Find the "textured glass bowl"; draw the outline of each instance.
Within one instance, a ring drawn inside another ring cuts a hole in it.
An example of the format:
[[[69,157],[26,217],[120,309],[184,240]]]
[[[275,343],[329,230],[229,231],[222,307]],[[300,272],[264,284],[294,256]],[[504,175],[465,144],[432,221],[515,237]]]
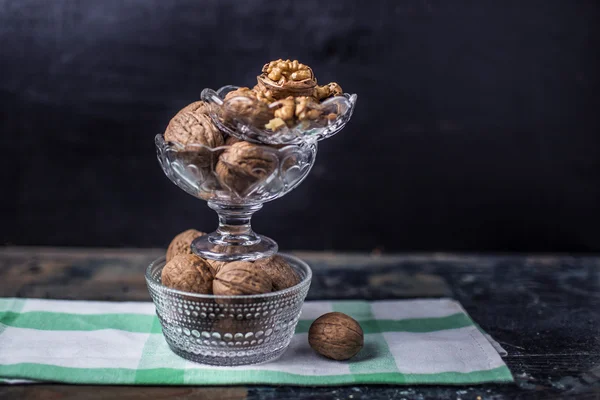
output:
[[[232,146],[223,146],[212,148],[198,144],[183,146],[177,143],[166,142],[162,135],[156,135],[155,140],[158,159],[163,170],[167,177],[183,190],[195,197],[216,203],[231,205],[252,205],[259,204],[279,198],[299,185],[309,172],[314,163],[317,151],[316,143],[307,143],[288,145],[279,148],[267,146],[260,146],[263,157],[270,162],[271,168],[267,171],[262,171],[251,178],[234,181],[222,179],[216,172],[216,165],[221,153]]]
[[[211,105],[211,118],[220,130],[238,138],[244,140],[257,141],[269,144],[284,144],[308,142],[313,142],[331,137],[344,128],[352,116],[357,98],[356,94],[346,94],[329,98],[316,106],[325,115],[333,113],[337,115],[336,119],[329,120],[324,123],[319,123],[307,121],[303,121],[292,127],[284,127],[275,131],[257,125],[245,119],[235,119],[230,122],[225,122],[221,115],[223,103],[226,95],[231,91],[238,89],[239,87],[230,85],[222,87],[216,91],[208,88],[203,90],[201,94],[202,100]],[[230,99],[232,101],[246,102],[246,98],[240,96]],[[277,108],[277,101],[269,106]]]
[[[239,296],[223,296],[195,294],[176,290],[163,286],[161,282],[161,273],[165,263],[165,257],[158,258],[147,268],[145,277],[167,343],[174,352],[185,359],[205,364],[224,366],[255,364],[272,360],[280,356],[286,350],[294,333],[301,311],[302,306],[310,285],[312,274],[310,267],[300,259],[286,254],[280,254],[294,269],[302,280],[298,285],[281,291],[257,295]]]

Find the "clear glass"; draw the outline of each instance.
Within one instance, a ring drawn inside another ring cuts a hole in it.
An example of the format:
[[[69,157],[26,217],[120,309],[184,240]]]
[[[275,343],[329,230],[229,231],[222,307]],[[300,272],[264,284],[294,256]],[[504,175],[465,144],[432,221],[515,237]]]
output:
[[[318,121],[303,121],[292,127],[283,127],[275,132],[246,119],[236,118],[230,122],[225,122],[222,116],[222,108],[225,97],[228,93],[240,87],[228,85],[217,90],[203,89],[201,96],[202,100],[211,105],[211,117],[216,126],[222,131],[243,140],[247,140],[270,144],[283,144],[313,142],[331,137],[344,128],[352,116],[357,98],[357,94],[344,94],[340,96],[335,96],[314,105],[323,115],[335,115],[335,118]],[[229,100],[243,103],[249,100],[243,96],[239,96]],[[271,109],[278,106],[276,102],[270,105]]]
[[[161,257],[148,266],[145,277],[167,343],[174,352],[185,359],[206,364],[225,366],[245,365],[266,362],[277,358],[286,350],[294,333],[301,311],[303,303],[310,286],[312,274],[310,267],[303,261],[290,255],[281,254],[301,278],[300,284],[281,291],[257,295],[239,296],[227,296],[205,295],[184,292],[163,286],[161,282],[161,273],[165,263],[165,258]]]
[[[257,174],[232,177],[217,174],[216,167],[220,155],[231,146],[212,148],[202,145],[188,145],[184,147],[177,143],[166,142],[162,135],[157,135],[155,139],[158,158],[164,172],[177,186],[193,196],[207,201],[209,206],[219,214],[219,225],[216,231],[196,239],[191,246],[195,253],[205,258],[227,261],[242,260],[253,260],[275,254],[278,249],[276,242],[269,238],[255,233],[251,226],[251,218],[254,213],[262,208],[263,203],[279,198],[298,186],[306,178],[314,163],[317,151],[317,143],[304,143],[273,147],[260,145],[260,157],[270,166],[268,171],[260,170]]]

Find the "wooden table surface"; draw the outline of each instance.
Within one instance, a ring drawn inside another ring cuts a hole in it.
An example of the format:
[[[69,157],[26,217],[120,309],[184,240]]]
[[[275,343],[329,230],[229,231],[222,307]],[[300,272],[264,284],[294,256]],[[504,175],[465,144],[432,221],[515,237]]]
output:
[[[439,254],[413,255],[382,255],[294,252],[308,262],[315,271],[308,300],[341,299],[383,299],[448,296],[459,300],[474,319],[508,351],[509,355],[504,358],[516,378],[516,384],[456,387],[440,386],[408,386],[280,387],[258,386],[207,387],[170,387],[78,386],[55,384],[0,386],[0,398],[53,399],[139,398],[232,399],[387,399],[394,398],[437,399],[441,398],[492,399],[600,398],[600,257],[497,255],[461,255]],[[143,275],[144,268],[164,251],[155,249],[66,249],[5,247],[0,250],[0,296],[62,299],[128,301],[150,301]]]

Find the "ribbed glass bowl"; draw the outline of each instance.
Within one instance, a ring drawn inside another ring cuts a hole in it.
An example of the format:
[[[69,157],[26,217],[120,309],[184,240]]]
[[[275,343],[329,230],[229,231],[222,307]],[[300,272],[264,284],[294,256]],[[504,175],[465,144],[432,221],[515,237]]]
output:
[[[249,121],[245,118],[236,118],[226,123],[223,118],[225,96],[230,92],[240,88],[237,86],[228,85],[215,90],[206,87],[201,94],[201,99],[211,106],[211,117],[215,125],[222,131],[243,140],[255,141],[268,144],[286,144],[321,141],[334,135],[344,128],[352,116],[357,99],[357,95],[347,93],[324,100],[315,107],[324,115],[332,114],[337,116],[333,119],[328,121],[324,124],[313,121],[302,121],[291,127],[285,127],[274,132],[262,126],[257,126],[254,121]],[[229,101],[246,103],[248,99],[238,95]],[[274,102],[268,107],[273,108],[278,107],[279,102]]]
[[[231,366],[261,363],[277,358],[286,350],[293,336],[311,280],[312,274],[310,267],[303,261],[293,256],[280,253],[301,278],[301,282],[295,286],[281,291],[257,295],[237,296],[222,296],[195,294],[169,288],[161,284],[161,274],[166,262],[164,257],[157,259],[148,266],[145,277],[167,343],[174,352],[183,358],[200,363],[221,366]]]

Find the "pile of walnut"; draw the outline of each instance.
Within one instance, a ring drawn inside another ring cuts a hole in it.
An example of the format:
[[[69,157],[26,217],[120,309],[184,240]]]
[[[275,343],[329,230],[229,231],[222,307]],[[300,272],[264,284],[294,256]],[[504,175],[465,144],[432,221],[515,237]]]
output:
[[[167,250],[167,262],[162,271],[161,280],[163,285],[182,291],[203,294],[226,295],[230,296],[259,294],[282,290],[294,286],[300,282],[298,275],[283,257],[277,255],[251,262],[244,261],[224,262],[204,259],[192,253],[191,242],[205,233],[191,229],[178,234],[172,241]],[[364,342],[364,335],[360,324],[348,315],[338,312],[323,314],[310,325],[308,336],[309,345],[318,353],[333,360],[346,360],[354,356],[362,349]],[[235,330],[240,322],[232,319],[224,319],[215,324],[215,329],[225,332]]]
[[[178,143],[182,148],[178,156],[184,161],[204,170],[207,177],[214,170],[221,183],[240,194],[244,192],[255,183],[270,175],[278,166],[277,156],[266,147],[276,148],[276,146],[260,145],[240,140],[232,136],[226,137],[213,123],[209,115],[209,106],[201,100],[187,106],[177,113],[170,121],[164,133],[164,139],[169,142]],[[215,152],[208,150],[225,145],[232,146],[221,152]]]
[[[330,97],[342,95],[343,91],[339,84],[333,82],[323,86],[318,86],[312,68],[295,60],[284,60],[280,59],[266,64],[257,78],[258,83],[251,89],[243,87],[231,92],[226,95],[223,107],[224,111],[223,117],[226,122],[237,119],[255,126],[262,127],[275,131],[285,126],[291,127],[303,121],[324,123],[337,117],[335,113],[324,114],[319,106],[320,102]]]
[[[259,294],[282,290],[296,285],[301,281],[293,268],[287,263],[283,257],[277,255],[257,260],[253,262],[243,261],[236,261],[228,263],[204,259],[192,253],[190,245],[194,239],[205,234],[196,230],[191,229],[181,233],[174,238],[167,251],[167,262],[162,271],[161,280],[164,285],[171,288],[188,292],[203,294],[228,295],[246,295]]]

